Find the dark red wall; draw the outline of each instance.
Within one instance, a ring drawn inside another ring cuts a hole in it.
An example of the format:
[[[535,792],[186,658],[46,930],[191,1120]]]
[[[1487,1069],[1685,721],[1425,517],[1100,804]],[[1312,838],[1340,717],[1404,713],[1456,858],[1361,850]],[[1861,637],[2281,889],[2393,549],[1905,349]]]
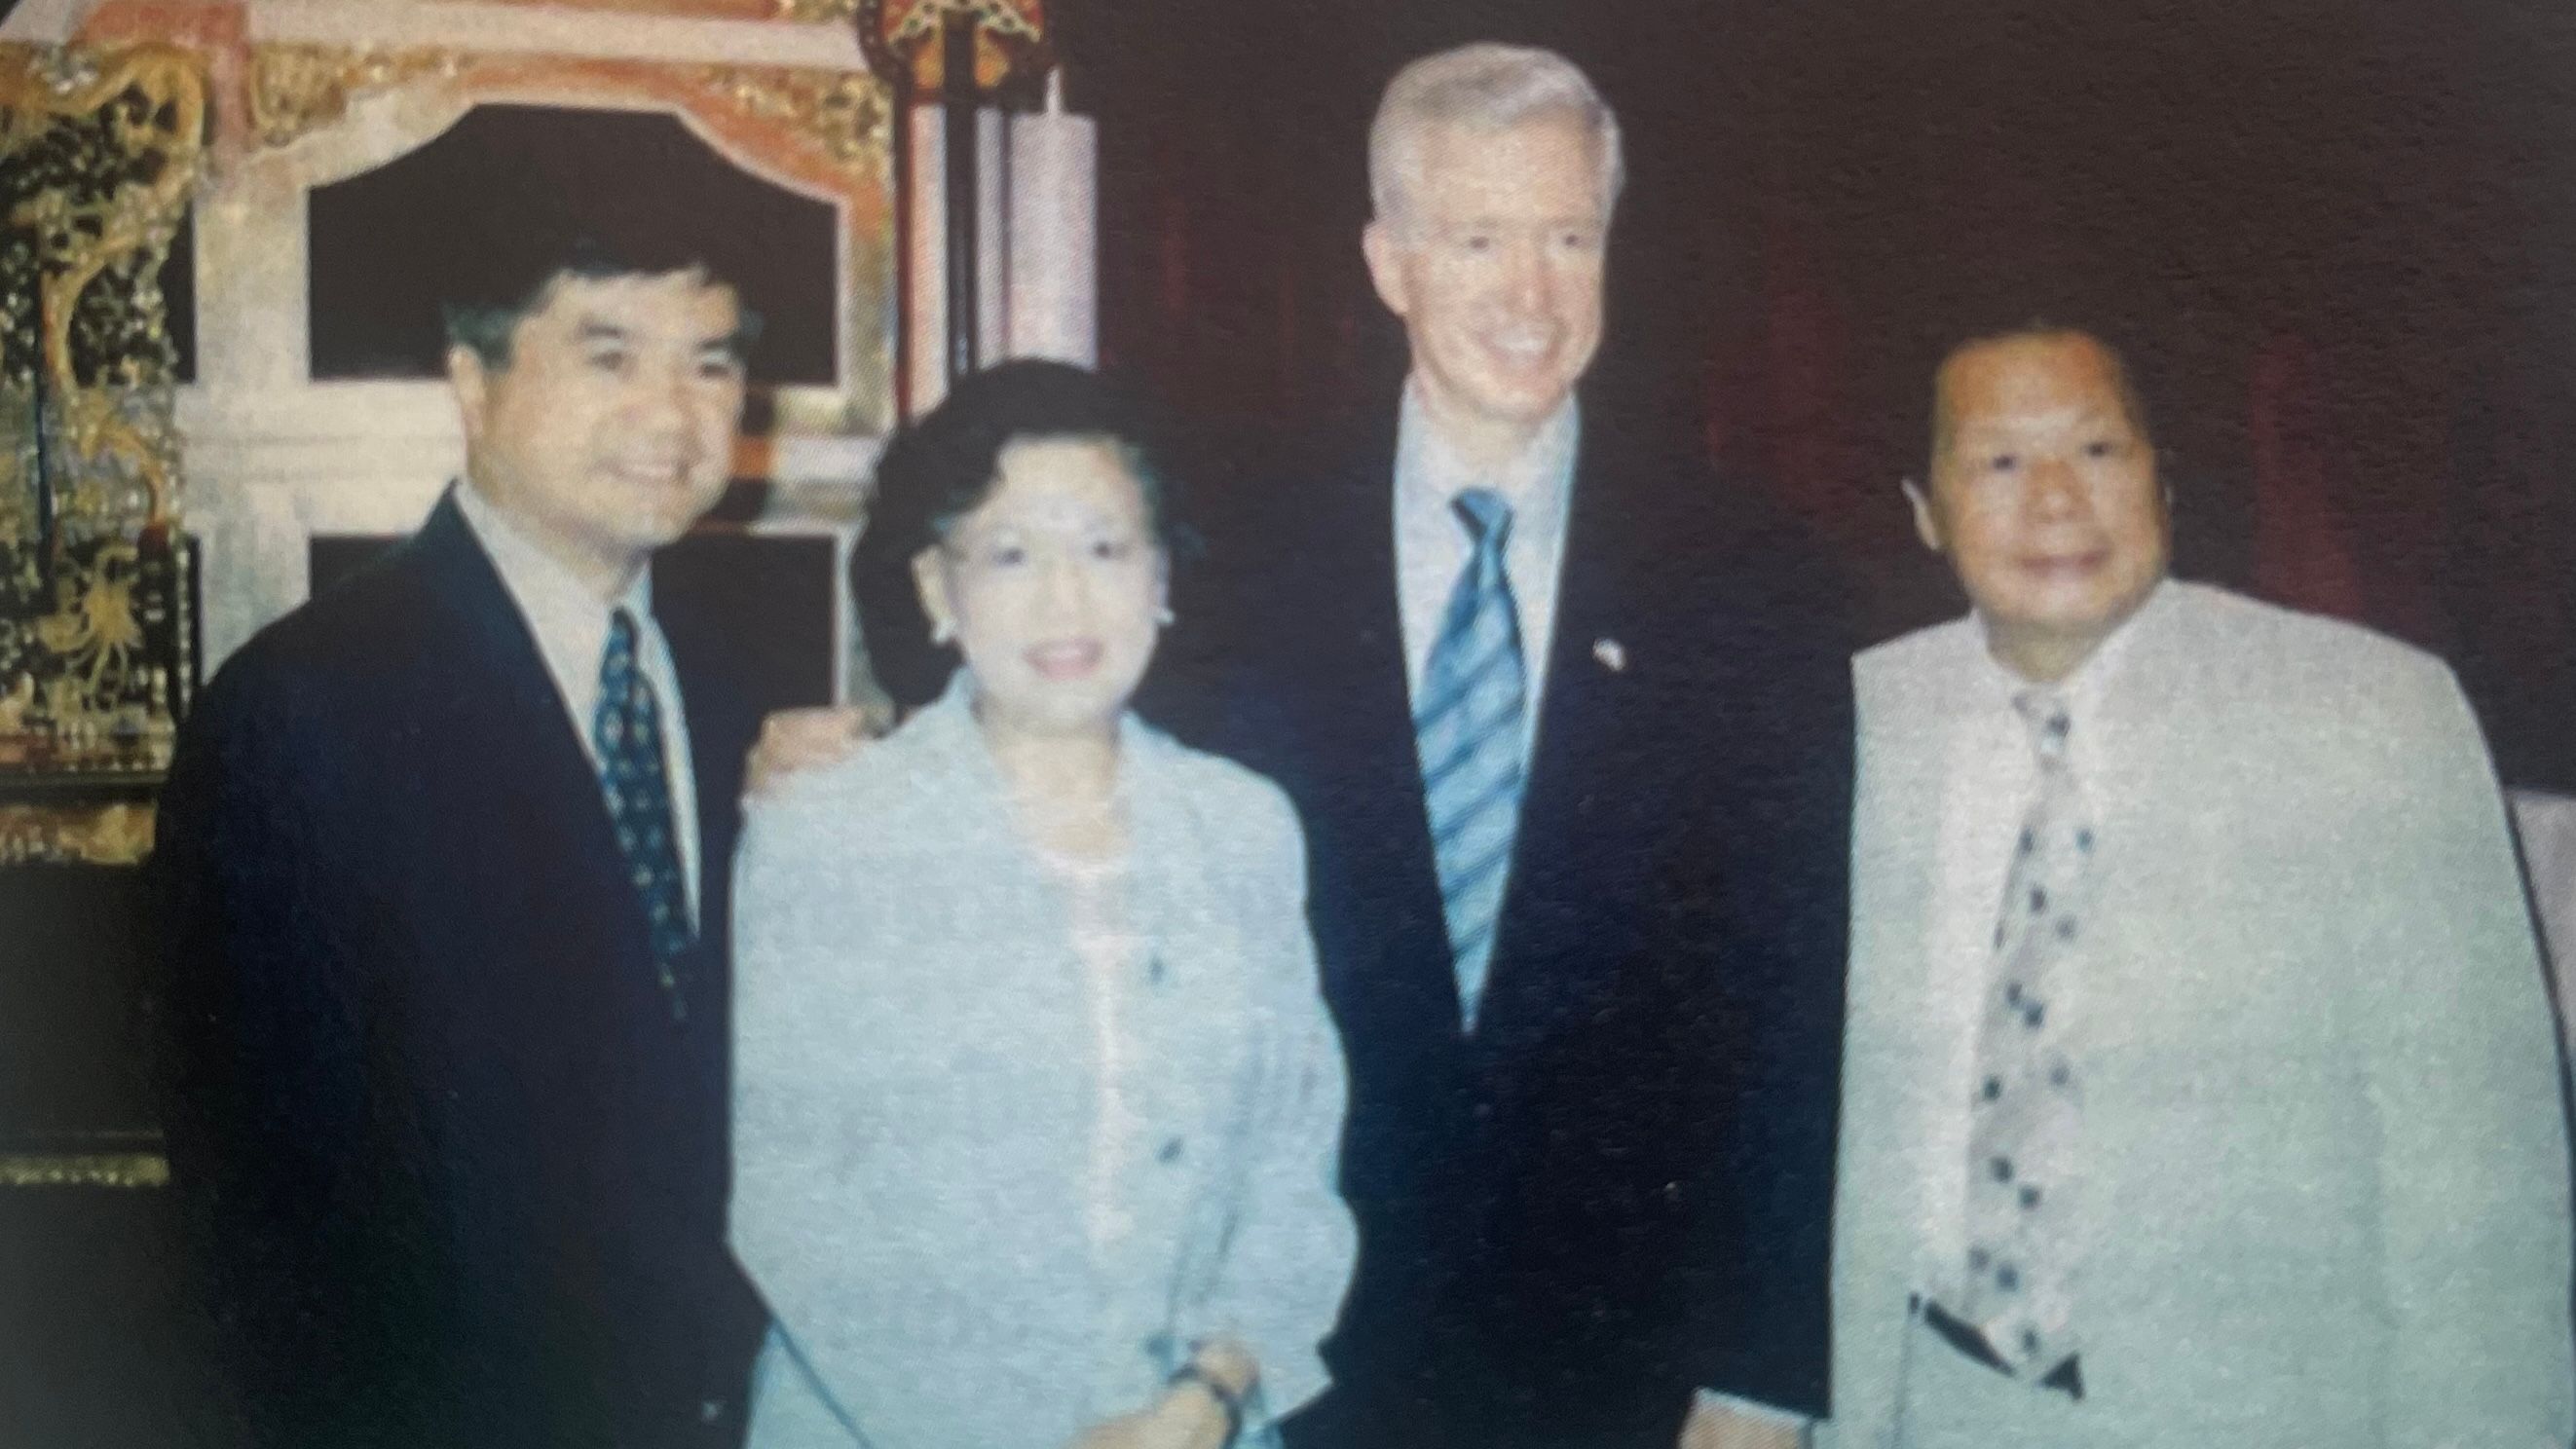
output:
[[[1920,462],[1926,375],[1943,346],[1969,332],[2043,316],[2101,329],[2130,349],[2150,396],[2177,497],[2182,569],[2380,626],[2452,656],[2474,687],[2510,777],[2576,786],[2576,589],[2576,9],[2541,3],[2335,5],[1941,0],[1712,4],[1702,0],[1327,0],[1257,5],[1195,0],[1090,0],[1057,8],[1076,104],[1103,120],[1103,348],[1239,456],[1354,408],[1384,406],[1401,368],[1400,337],[1367,293],[1355,240],[1365,216],[1364,134],[1379,86],[1407,56],[1483,36],[1554,44],[1593,72],[1627,125],[1632,182],[1615,239],[1612,338],[1599,381],[1664,401],[1730,466],[1814,521],[1849,557],[1874,629],[1890,634],[1956,608],[1936,563],[1913,547],[1894,484]]]

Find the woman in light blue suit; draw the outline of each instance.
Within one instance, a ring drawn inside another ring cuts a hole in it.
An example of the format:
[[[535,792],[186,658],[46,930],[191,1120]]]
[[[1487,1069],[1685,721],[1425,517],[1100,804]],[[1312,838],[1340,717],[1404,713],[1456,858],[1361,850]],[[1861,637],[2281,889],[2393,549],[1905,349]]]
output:
[[[1173,530],[1158,473],[1130,416],[1090,373],[1053,363],[1010,363],[968,379],[883,458],[868,559],[907,566],[933,633],[964,659],[944,694],[881,743],[783,783],[751,813],[738,866],[733,1247],[776,1315],[755,1382],[751,1444],[889,1449],[1199,1449],[1269,1440],[1273,1421],[1326,1386],[1317,1343],[1333,1326],[1352,1263],[1355,1232],[1333,1185],[1345,1078],[1305,928],[1302,834],[1282,793],[1258,775],[1180,746],[1127,711],[1161,628]]]

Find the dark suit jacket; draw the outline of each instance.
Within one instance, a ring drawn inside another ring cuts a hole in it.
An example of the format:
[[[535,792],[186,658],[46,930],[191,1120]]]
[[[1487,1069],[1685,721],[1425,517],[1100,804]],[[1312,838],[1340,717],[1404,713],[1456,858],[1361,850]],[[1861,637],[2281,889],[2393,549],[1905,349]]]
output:
[[[1658,450],[1618,419],[1586,411],[1553,638],[1507,903],[1476,1033],[1463,1036],[1410,714],[1394,572],[1391,425],[1332,465],[1269,490],[1267,517],[1216,537],[1196,591],[1184,592],[1178,654],[1148,700],[1184,734],[1273,775],[1300,805],[1311,848],[1311,920],[1352,1077],[1342,1183],[1362,1227],[1362,1262],[1330,1355],[1338,1392],[1302,1429],[1306,1443],[1669,1445],[1696,1384],[1814,1413],[1826,1406],[1828,1245],[1845,957],[1853,716],[1841,595],[1830,570],[1750,494],[1721,486],[1683,450]]]
[[[407,543],[259,634],[221,669],[186,726],[161,810],[155,870],[170,970],[170,1156],[219,1334],[255,1440],[264,1444],[698,1444],[739,1437],[742,1383],[762,1319],[726,1252],[729,869],[744,756],[757,720],[721,674],[721,645],[673,609],[657,609],[681,679],[701,816],[702,918],[684,1022],[676,1022],[651,965],[646,927],[589,764],[522,617],[451,499]],[[702,1424],[707,1400],[732,1406]]]

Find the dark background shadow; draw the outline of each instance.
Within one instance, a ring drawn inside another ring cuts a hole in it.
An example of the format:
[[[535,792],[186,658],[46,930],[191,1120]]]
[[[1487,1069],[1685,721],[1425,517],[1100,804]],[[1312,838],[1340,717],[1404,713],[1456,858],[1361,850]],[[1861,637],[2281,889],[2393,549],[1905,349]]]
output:
[[[2042,316],[2102,330],[2131,351],[2177,494],[2182,570],[2389,629],[2455,659],[2487,720],[2508,782],[2576,788],[2576,486],[2576,9],[2538,0],[2301,6],[2206,0],[1834,0],[1727,5],[1698,0],[1064,0],[1050,5],[1075,107],[1100,118],[1103,354],[1194,422],[1205,504],[1219,526],[1263,463],[1313,430],[1389,404],[1402,370],[1401,335],[1369,294],[1355,239],[1366,218],[1364,134],[1381,85],[1407,57],[1470,38],[1527,40],[1559,47],[1592,72],[1624,119],[1632,179],[1614,243],[1611,336],[1597,382],[1698,433],[1736,486],[1765,488],[1834,543],[1882,637],[1956,610],[1946,577],[1913,543],[1894,483],[1920,465],[1928,369],[1957,337]],[[0,1444],[138,1446],[199,1442],[201,1396],[170,1322],[160,1192],[30,1187],[0,1198]],[[0,1086],[51,1111],[116,1118],[142,1099],[133,1002],[148,993],[132,941],[94,940],[95,969],[40,971],[24,911],[0,905],[0,1013],[95,1042],[11,1053]],[[355,374],[411,344],[316,277],[316,329]],[[74,872],[39,883],[46,908],[122,918],[113,880]]]
[[[1320,420],[1387,405],[1402,370],[1400,334],[1368,293],[1355,239],[1366,218],[1364,135],[1380,86],[1411,55],[1477,37],[1550,44],[1587,68],[1622,116],[1632,179],[1614,238],[1610,336],[1596,381],[1700,431],[1733,479],[1770,490],[1832,540],[1851,567],[1875,636],[1953,613],[1956,595],[1912,538],[1894,483],[1921,465],[1929,369],[1955,339],[2040,317],[2098,329],[2128,349],[2151,405],[2177,497],[2181,571],[2370,623],[2453,657],[2487,718],[2508,780],[2575,788],[2576,648],[2576,431],[2576,10],[2523,0],[2311,7],[2194,0],[2075,6],[2026,0],[1836,0],[1788,5],[1559,0],[1324,0],[1241,8],[1178,0],[1061,6],[1074,103],[1102,118],[1103,349],[1201,424],[1222,456],[1257,459]]]

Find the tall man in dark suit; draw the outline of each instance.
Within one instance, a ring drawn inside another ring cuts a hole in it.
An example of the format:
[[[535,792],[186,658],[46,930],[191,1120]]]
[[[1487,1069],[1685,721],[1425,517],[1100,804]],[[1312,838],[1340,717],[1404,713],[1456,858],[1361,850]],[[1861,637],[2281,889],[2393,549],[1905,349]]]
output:
[[[226,1354],[254,1442],[278,1445],[711,1445],[739,1441],[742,1381],[761,1314],[725,1251],[728,867],[751,717],[716,638],[653,605],[651,555],[695,523],[726,486],[742,397],[746,326],[734,294],[687,250],[530,213],[491,293],[451,307],[448,370],[465,426],[467,473],[410,541],[257,635],[218,672],[186,729],[162,808],[156,870],[169,933],[173,1077],[168,1143]]]
[[[1673,1445],[1699,1390],[1693,1442],[1760,1444],[1795,1436],[1765,1411],[1812,1415],[1824,1409],[1828,1238],[1844,960],[1852,711],[1845,640],[1826,573],[1746,495],[1716,485],[1687,447],[1659,448],[1611,408],[1573,400],[1601,336],[1606,241],[1621,170],[1616,121],[1580,71],[1550,53],[1480,44],[1418,60],[1390,84],[1371,139],[1375,218],[1363,239],[1376,290],[1407,328],[1412,377],[1371,438],[1269,495],[1279,516],[1214,543],[1199,652],[1227,689],[1180,661],[1162,696],[1224,700],[1192,732],[1275,776],[1296,798],[1311,840],[1311,918],[1352,1075],[1342,1184],[1362,1228],[1362,1261],[1331,1356],[1336,1393],[1293,1432],[1320,1445]]]

